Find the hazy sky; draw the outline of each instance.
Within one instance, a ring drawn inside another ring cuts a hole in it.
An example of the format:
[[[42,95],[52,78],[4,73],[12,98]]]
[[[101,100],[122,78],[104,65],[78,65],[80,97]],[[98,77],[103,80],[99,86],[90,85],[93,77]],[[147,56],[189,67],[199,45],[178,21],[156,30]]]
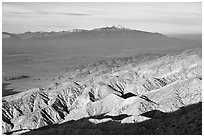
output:
[[[3,27],[3,31],[11,32],[16,33],[20,33],[28,31],[53,31],[70,30],[75,28],[92,29],[98,27],[117,25],[120,25],[124,27],[141,30],[153,32],[159,32],[163,34],[175,34],[179,33],[183,34],[192,33],[202,33],[202,4],[200,3],[135,3],[32,3],[28,3],[3,3],[2,18]]]

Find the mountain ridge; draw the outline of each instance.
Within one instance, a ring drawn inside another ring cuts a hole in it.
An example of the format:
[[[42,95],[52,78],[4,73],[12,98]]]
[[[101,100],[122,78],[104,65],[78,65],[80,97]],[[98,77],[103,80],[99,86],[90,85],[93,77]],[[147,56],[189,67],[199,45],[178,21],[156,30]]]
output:
[[[95,32],[112,31],[126,31],[142,33],[149,34],[155,34],[164,36],[166,36],[157,32],[150,32],[139,30],[131,29],[123,27],[119,25],[115,25],[113,26],[109,26],[105,27],[95,28],[90,30],[84,29],[75,29],[67,31],[52,31],[48,32],[44,31],[39,31],[33,32],[29,31],[22,33],[16,33],[2,32],[2,38],[5,39],[14,39],[25,40],[34,39],[45,38],[49,38],[63,36],[63,35],[76,33],[83,32]]]

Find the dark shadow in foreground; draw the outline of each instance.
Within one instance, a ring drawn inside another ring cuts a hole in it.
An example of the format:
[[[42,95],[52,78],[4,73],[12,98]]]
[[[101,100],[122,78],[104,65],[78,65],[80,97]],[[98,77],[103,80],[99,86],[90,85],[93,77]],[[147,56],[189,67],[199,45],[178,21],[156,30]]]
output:
[[[174,112],[165,113],[158,110],[149,111],[140,115],[141,116],[150,118],[150,119],[142,122],[136,123],[122,123],[119,121],[131,116],[124,114],[117,116],[110,116],[103,114],[96,116],[84,118],[77,120],[73,120],[66,122],[62,124],[56,124],[29,131],[30,132],[22,133],[27,135],[30,134],[43,135],[69,134],[98,135],[108,134],[117,135],[128,135],[126,134],[132,135],[136,134],[140,135],[163,134],[172,134],[172,135],[176,134],[191,135],[195,134],[202,135],[202,102],[199,103],[180,108],[180,109]],[[95,119],[100,120],[106,118],[111,118],[112,121],[105,122],[97,124],[90,122],[90,119]]]

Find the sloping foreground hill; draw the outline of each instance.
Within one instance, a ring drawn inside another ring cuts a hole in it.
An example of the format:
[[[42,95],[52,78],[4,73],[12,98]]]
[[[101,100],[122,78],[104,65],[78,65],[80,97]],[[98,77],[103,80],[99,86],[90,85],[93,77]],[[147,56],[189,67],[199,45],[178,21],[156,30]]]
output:
[[[163,135],[174,134],[201,134],[202,126],[202,103],[191,105],[181,109],[177,110],[176,112],[164,113],[160,111],[152,111],[142,114],[150,118],[142,122],[130,123],[122,123],[118,121],[128,117],[128,115],[110,116],[106,116],[100,117],[102,116],[84,118],[77,120],[69,121],[62,124],[58,124],[42,128],[28,132],[23,134],[28,135],[36,134],[45,135],[50,135],[59,134],[63,135],[68,134],[78,134],[105,135],[109,134],[116,135],[131,135],[138,134],[142,135],[153,134],[159,134]],[[100,120],[101,118],[106,119],[112,119],[97,124],[95,124],[91,121],[96,120]],[[156,117],[155,114],[160,114],[160,117]]]
[[[177,52],[166,54],[151,54],[111,60],[106,60],[87,66],[77,69],[68,71],[64,76],[63,74],[64,82],[53,84],[44,88],[38,88],[29,90],[25,92],[19,93],[12,96],[3,97],[2,116],[3,120],[2,125],[2,129],[4,134],[95,134],[201,134],[202,102],[202,57],[201,48],[196,49],[191,49],[181,52]]]

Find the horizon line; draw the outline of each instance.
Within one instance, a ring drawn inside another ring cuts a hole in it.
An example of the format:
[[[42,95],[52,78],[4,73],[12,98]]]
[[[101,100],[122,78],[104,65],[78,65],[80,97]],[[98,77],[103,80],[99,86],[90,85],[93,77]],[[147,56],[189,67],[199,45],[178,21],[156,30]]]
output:
[[[191,34],[198,35],[202,35],[202,31],[201,33],[169,33],[165,34],[160,32],[156,32],[150,31],[139,29],[134,29],[127,27],[125,27],[121,25],[105,25],[107,26],[103,26],[90,29],[85,29],[80,27],[68,30],[64,29],[66,30],[61,30],[57,31],[53,30],[47,31],[42,31],[38,30],[34,31],[29,30],[27,31],[17,33],[8,31],[2,31],[2,33],[6,33],[18,35],[20,34],[24,34],[29,32],[32,33],[39,33],[37,32],[45,33],[49,33],[56,32],[54,33],[61,32],[74,32],[74,30],[80,30],[91,31],[96,29],[109,28],[117,26],[119,26],[123,29],[128,29],[138,31],[153,33],[156,33],[166,35],[179,35],[177,34],[182,35],[186,35]]]

